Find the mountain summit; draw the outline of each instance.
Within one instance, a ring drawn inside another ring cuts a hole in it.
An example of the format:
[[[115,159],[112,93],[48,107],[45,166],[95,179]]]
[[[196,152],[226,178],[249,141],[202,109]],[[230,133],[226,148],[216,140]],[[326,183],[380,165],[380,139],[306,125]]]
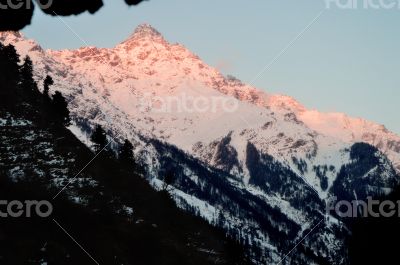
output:
[[[145,23],[143,23],[136,27],[136,28],[133,33],[129,36],[128,40],[138,40],[142,38],[149,38],[153,39],[158,38],[163,38],[162,34],[149,24]]]

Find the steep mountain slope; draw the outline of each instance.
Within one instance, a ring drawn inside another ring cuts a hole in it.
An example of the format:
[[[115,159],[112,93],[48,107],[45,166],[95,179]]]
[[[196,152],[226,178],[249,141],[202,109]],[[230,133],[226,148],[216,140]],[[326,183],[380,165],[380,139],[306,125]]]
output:
[[[234,242],[225,237],[223,232],[210,226],[202,220],[180,211],[164,191],[156,193],[138,172],[131,172],[115,159],[107,151],[101,154],[89,166],[85,165],[94,158],[94,153],[79,140],[57,120],[50,115],[41,98],[27,98],[26,91],[19,88],[13,88],[11,93],[14,97],[13,105],[0,98],[0,186],[1,200],[46,200],[52,203],[54,211],[49,218],[5,218],[1,217],[0,234],[0,264],[90,264],[94,263],[109,264],[247,264],[241,248]],[[78,246],[66,233],[70,234],[85,250]],[[95,261],[84,252],[88,251]],[[58,192],[70,182],[61,193]],[[5,212],[3,204],[0,211]],[[6,89],[1,85],[2,93]]]
[[[54,51],[44,51],[33,41],[28,41],[15,34],[3,34],[2,40],[6,43],[14,42],[21,53],[31,55],[36,63],[38,81],[42,80],[45,73],[55,74],[58,88],[69,95],[72,102],[71,110],[77,118],[96,118],[100,122],[107,123],[107,117],[122,116],[127,124],[122,127],[135,126],[141,133],[163,139],[191,153],[198,142],[209,144],[214,140],[224,137],[232,130],[238,133],[247,132],[237,142],[242,143],[242,147],[236,146],[240,162],[244,163],[244,143],[254,134],[262,144],[261,149],[294,168],[292,161],[293,149],[299,149],[300,156],[305,156],[307,152],[315,152],[315,143],[320,151],[314,161],[308,162],[310,167],[333,160],[337,169],[346,159],[337,156],[338,151],[360,141],[367,142],[375,146],[389,157],[398,172],[400,171],[400,138],[383,127],[364,120],[350,118],[343,114],[327,114],[307,110],[294,100],[286,96],[270,95],[247,86],[237,80],[225,78],[214,69],[206,65],[196,56],[180,45],[167,43],[159,33],[148,25],[140,25],[132,36],[112,49],[101,49],[93,47],[87,47],[76,50]],[[102,107],[100,111],[105,117],[95,117],[99,102]],[[310,183],[316,183],[315,172],[309,172]],[[205,101],[198,109],[195,99]],[[289,148],[288,142],[293,142],[297,148]],[[213,130],[209,130],[207,124],[213,124]],[[288,134],[278,138],[282,132]],[[75,89],[67,89],[70,85]],[[82,104],[83,97],[86,102]],[[225,94],[232,96],[227,98]]]
[[[137,158],[147,170],[148,179],[155,188],[159,188],[167,171],[176,171],[176,180],[171,191],[179,206],[202,216],[212,223],[222,227],[249,247],[254,262],[278,262],[302,236],[323,219],[321,229],[317,229],[309,239],[286,260],[298,263],[306,262],[344,264],[347,256],[338,261],[338,253],[345,253],[346,230],[341,222],[325,215],[324,201],[329,195],[352,196],[355,180],[364,176],[350,170],[358,151],[357,142],[365,142],[375,146],[370,164],[363,164],[364,159],[357,162],[369,181],[361,184],[374,186],[373,190],[361,189],[371,195],[387,193],[399,183],[400,161],[400,137],[373,123],[339,114],[322,113],[308,110],[290,97],[268,94],[244,84],[232,77],[226,78],[181,45],[169,43],[150,25],[140,25],[128,39],[113,48],[84,47],[76,50],[44,51],[39,45],[17,33],[0,33],[0,41],[14,44],[20,53],[30,55],[35,63],[37,80],[41,82],[47,74],[52,75],[56,84],[53,88],[63,92],[68,98],[74,125],[71,129],[83,142],[95,124],[101,124],[117,142],[126,137],[135,143]]]

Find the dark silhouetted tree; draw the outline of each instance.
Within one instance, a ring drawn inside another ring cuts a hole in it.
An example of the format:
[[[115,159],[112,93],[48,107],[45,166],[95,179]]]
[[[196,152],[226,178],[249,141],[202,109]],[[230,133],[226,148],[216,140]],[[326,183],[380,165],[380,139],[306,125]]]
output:
[[[95,149],[96,152],[100,152],[107,144],[107,139],[106,134],[102,127],[99,125],[97,125],[94,131],[91,136],[91,140]]]
[[[9,45],[5,46],[4,45],[0,43],[0,68],[1,72],[0,79],[2,82],[3,88],[4,86],[4,81],[8,80],[8,81],[12,80],[14,82],[19,79],[19,66],[18,64],[20,60],[15,48],[13,45]]]
[[[70,123],[70,119],[69,115],[70,113],[68,109],[68,104],[65,99],[59,91],[56,91],[53,97],[52,103],[54,114],[57,120],[61,121],[63,125],[68,126]]]
[[[134,162],[133,155],[133,147],[132,143],[128,140],[125,140],[123,145],[121,145],[119,150],[118,157],[121,162],[127,166],[133,166]]]
[[[0,43],[0,101],[7,105],[12,106],[16,98],[16,90],[19,78],[19,66],[18,64],[20,60],[14,46],[10,45],[5,46]]]
[[[26,56],[24,60],[23,64],[20,69],[20,84],[23,89],[28,92],[31,92],[31,94],[38,91],[36,83],[33,78],[33,64],[29,56]]]
[[[47,97],[49,96],[49,92],[50,86],[51,86],[55,83],[54,82],[51,76],[47,75],[44,81],[43,92],[43,94]]]

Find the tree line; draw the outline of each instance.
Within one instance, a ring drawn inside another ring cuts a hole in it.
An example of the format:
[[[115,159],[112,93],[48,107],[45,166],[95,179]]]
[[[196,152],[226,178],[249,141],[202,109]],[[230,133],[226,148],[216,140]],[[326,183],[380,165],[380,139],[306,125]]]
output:
[[[3,45],[0,41],[0,106],[10,107],[17,110],[17,105],[22,102],[28,102],[31,104],[41,104],[44,113],[41,113],[44,119],[50,119],[56,124],[68,127],[71,123],[70,114],[67,101],[60,91],[55,91],[51,93],[51,87],[55,84],[53,79],[49,74],[44,78],[42,92],[40,90],[34,78],[34,67],[31,59],[28,55],[21,61],[20,56],[13,45]],[[111,149],[107,149],[108,145],[107,136],[103,128],[97,124],[91,136],[91,140],[96,153],[104,151],[107,154],[112,155]],[[133,144],[129,141],[125,140],[118,149],[118,159],[121,163],[129,168],[133,168],[134,164]]]
[[[103,152],[110,156],[114,156],[108,147],[111,142],[107,140],[107,136],[105,131],[101,125],[97,125],[91,135],[90,139],[93,143],[93,147],[96,153],[99,153]],[[128,168],[133,167],[135,163],[134,158],[133,146],[130,141],[126,139],[123,144],[120,145],[118,149],[118,159],[122,164]]]
[[[20,57],[14,46],[10,44],[6,46],[0,43],[0,72],[1,70],[0,81],[1,87],[0,91],[1,103],[5,106],[16,108],[18,103],[25,101],[31,104],[42,104],[45,110],[46,118],[50,118],[54,121],[60,121],[61,125],[68,126],[70,123],[70,119],[67,101],[66,100],[60,91],[56,91],[51,96],[49,93],[50,88],[54,83],[54,82],[51,76],[46,76],[44,83],[43,93],[41,93],[34,78],[33,71],[33,63],[30,57],[26,56],[21,62]]]

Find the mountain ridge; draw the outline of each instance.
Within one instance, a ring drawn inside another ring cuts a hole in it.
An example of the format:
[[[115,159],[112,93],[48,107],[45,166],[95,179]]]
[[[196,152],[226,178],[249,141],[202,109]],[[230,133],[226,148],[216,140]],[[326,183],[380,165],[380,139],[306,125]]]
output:
[[[347,165],[352,165],[352,151],[357,143],[365,142],[379,148],[370,155],[383,159],[374,159],[378,165],[361,165],[369,182],[364,185],[376,186],[371,194],[388,193],[399,180],[391,165],[400,173],[400,137],[390,132],[380,125],[363,120],[351,118],[344,114],[322,113],[307,109],[291,97],[270,94],[244,84],[234,77],[225,77],[214,68],[203,63],[200,58],[181,45],[169,43],[147,26],[142,26],[132,37],[112,48],[83,47],[75,50],[43,51],[37,43],[10,34],[0,33],[0,41],[14,44],[20,53],[30,55],[35,65],[35,76],[41,87],[42,81],[47,74],[53,76],[55,83],[53,90],[61,90],[69,102],[72,119],[74,123],[74,133],[84,139],[98,123],[102,125],[110,136],[119,141],[125,137],[134,143],[137,158],[147,169],[147,177],[156,190],[162,186],[163,175],[168,169],[168,164],[174,165],[174,170],[179,173],[179,180],[171,191],[178,205],[186,210],[191,209],[212,223],[216,224],[233,233],[243,225],[247,227],[247,235],[238,234],[242,242],[258,242],[257,246],[268,255],[262,261],[276,262],[289,246],[278,247],[281,243],[271,236],[277,231],[287,231],[288,242],[294,240],[310,228],[307,219],[325,218],[325,228],[317,232],[324,244],[334,246],[331,250],[315,246],[310,242],[306,242],[316,256],[322,255],[332,262],[335,256],[343,250],[343,238],[334,236],[334,231],[342,229],[342,223],[323,215],[321,206],[329,196],[335,195],[338,184],[342,196],[353,196],[352,185],[347,186],[336,180]],[[209,103],[216,99],[224,101],[209,106],[205,111],[190,109],[197,98]],[[188,109],[179,110],[179,104],[168,108],[161,108],[169,101],[187,104]],[[262,212],[262,208],[278,209],[274,216],[269,216]],[[301,204],[304,199],[314,205],[311,210]],[[353,172],[347,172],[357,180],[362,177]],[[301,231],[299,236],[293,236],[293,231]],[[250,201],[246,202],[237,198],[243,196]],[[227,106],[234,108],[232,112],[225,110]],[[276,216],[280,216],[281,224],[275,220]],[[216,195],[222,197],[221,201],[214,199]]]
[[[388,156],[398,173],[400,172],[400,137],[378,124],[362,119],[349,117],[342,113],[325,113],[307,109],[292,97],[281,95],[272,95],[244,84],[235,78],[222,76],[217,70],[203,63],[199,58],[180,44],[169,44],[156,29],[147,24],[143,24],[136,29],[131,37],[113,48],[82,47],[76,50],[43,51],[37,43],[32,40],[27,40],[19,33],[1,33],[0,40],[10,43],[14,43],[22,54],[31,54],[35,63],[37,55],[40,71],[37,75],[37,79],[40,83],[46,73],[51,74],[48,70],[52,68],[58,69],[55,75],[63,77],[55,82],[60,86],[75,86],[80,87],[72,93],[70,89],[59,87],[67,96],[86,93],[89,100],[99,100],[121,115],[125,115],[127,120],[136,120],[128,126],[134,126],[138,130],[176,145],[189,152],[193,152],[199,141],[209,142],[225,136],[233,129],[248,139],[252,133],[263,134],[260,147],[263,152],[269,152],[277,158],[294,168],[293,155],[287,152],[288,142],[297,142],[296,146],[300,148],[308,143],[310,151],[315,144],[321,149],[330,150],[335,145],[337,151],[342,150],[356,142],[366,142],[373,145]],[[224,113],[211,113],[210,117],[185,113],[161,113],[154,110],[154,106],[161,103],[163,98],[172,98],[180,100],[187,100],[183,97],[204,97],[211,99],[225,95],[237,100],[240,104],[238,111],[240,118]],[[210,122],[215,122],[228,119],[231,124],[221,125],[212,132],[196,126],[190,129],[191,125],[198,123],[204,126]],[[281,139],[280,134],[286,130],[301,131],[302,137],[286,135]],[[243,146],[238,152],[241,162],[245,162]],[[166,125],[171,115],[178,115],[177,119]],[[149,120],[159,124],[160,129],[156,131]],[[255,119],[253,114],[258,111],[258,106],[263,113]],[[92,92],[84,91],[83,87],[91,87]],[[278,132],[275,136],[271,135],[273,129]],[[152,40],[154,36],[158,37],[156,43]],[[273,141],[264,138],[276,137]],[[174,137],[176,133],[185,135]],[[209,135],[209,140],[203,135]],[[312,186],[313,180],[308,180]],[[317,179],[315,174],[311,178]],[[224,126],[232,128],[227,130]],[[243,167],[241,171],[247,172]]]

